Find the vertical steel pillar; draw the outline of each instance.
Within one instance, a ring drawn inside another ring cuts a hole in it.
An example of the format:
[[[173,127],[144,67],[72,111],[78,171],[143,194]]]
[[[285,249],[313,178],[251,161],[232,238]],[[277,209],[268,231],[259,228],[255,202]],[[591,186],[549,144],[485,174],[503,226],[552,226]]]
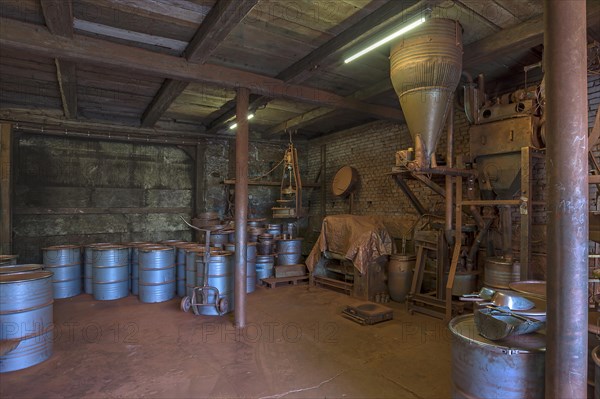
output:
[[[545,0],[544,6],[546,111],[547,129],[547,161],[549,189],[548,207],[549,211],[547,269],[547,341],[545,391],[546,398],[585,398],[587,374],[587,314],[589,199],[588,185],[587,90],[587,70],[586,1]]]
[[[235,324],[237,328],[244,328],[246,324],[246,297],[247,233],[248,187],[248,168],[249,134],[248,122],[247,118],[250,92],[247,88],[240,88],[237,90],[236,107],[236,121],[237,125],[236,138],[236,153],[235,208],[235,242],[236,240],[234,289],[235,295]]]

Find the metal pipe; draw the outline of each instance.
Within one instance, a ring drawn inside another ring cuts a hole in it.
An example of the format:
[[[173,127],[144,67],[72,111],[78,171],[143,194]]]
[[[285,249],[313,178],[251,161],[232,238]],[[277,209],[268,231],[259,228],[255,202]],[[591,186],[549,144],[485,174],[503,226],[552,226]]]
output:
[[[236,240],[234,289],[235,297],[235,322],[236,328],[244,328],[246,324],[246,281],[247,273],[246,269],[247,237],[248,186],[248,173],[249,145],[248,122],[247,118],[250,92],[247,88],[239,88],[237,91],[236,106],[237,129],[236,136],[236,171],[235,194],[235,242]]]
[[[586,398],[588,312],[587,305],[588,273],[589,190],[588,183],[588,135],[587,66],[586,1],[568,1],[546,0],[544,4],[544,49],[546,100],[547,151],[546,164],[548,168],[548,200],[547,205],[549,213],[547,255],[547,343],[545,377],[545,398]]]
[[[447,175],[445,178],[445,232],[447,241],[451,246],[454,243],[452,235],[453,207],[453,180],[451,176]],[[447,141],[446,164],[447,168],[453,168],[454,148],[453,144],[454,130],[454,109],[450,108],[447,118]]]

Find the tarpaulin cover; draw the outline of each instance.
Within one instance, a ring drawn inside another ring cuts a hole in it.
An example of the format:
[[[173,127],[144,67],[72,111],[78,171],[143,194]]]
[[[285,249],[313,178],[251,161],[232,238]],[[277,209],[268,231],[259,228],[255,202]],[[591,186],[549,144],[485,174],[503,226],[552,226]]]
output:
[[[362,273],[365,273],[369,265],[379,257],[383,255],[391,255],[393,248],[392,238],[380,218],[371,216],[337,215],[324,217],[320,235],[306,261],[306,265],[311,272],[319,261],[324,251],[328,251],[340,255],[353,262],[354,266]]]

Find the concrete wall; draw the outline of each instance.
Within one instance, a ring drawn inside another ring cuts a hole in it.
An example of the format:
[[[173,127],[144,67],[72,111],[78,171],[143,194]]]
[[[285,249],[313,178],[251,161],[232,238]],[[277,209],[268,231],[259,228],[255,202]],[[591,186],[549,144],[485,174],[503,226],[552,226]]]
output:
[[[180,220],[180,215],[189,219],[191,215],[194,163],[182,150],[168,146],[95,141],[24,134],[19,134],[14,149],[14,240],[13,251],[20,255],[20,262],[41,262],[41,248],[51,245],[64,244],[82,244],[98,242],[155,241],[166,239],[191,239],[190,231]],[[116,212],[114,208],[132,208]]]

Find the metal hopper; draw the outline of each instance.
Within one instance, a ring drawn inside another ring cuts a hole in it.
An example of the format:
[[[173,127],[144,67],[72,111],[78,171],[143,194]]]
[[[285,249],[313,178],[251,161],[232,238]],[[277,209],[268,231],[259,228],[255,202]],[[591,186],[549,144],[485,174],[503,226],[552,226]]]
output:
[[[410,132],[415,143],[415,152],[417,164],[422,167],[429,167],[448,112],[452,107],[453,94],[459,82],[462,69],[462,28],[458,22],[450,19],[432,18],[415,29],[408,32],[392,46],[390,58],[391,65],[390,72],[393,86],[398,96]]]

